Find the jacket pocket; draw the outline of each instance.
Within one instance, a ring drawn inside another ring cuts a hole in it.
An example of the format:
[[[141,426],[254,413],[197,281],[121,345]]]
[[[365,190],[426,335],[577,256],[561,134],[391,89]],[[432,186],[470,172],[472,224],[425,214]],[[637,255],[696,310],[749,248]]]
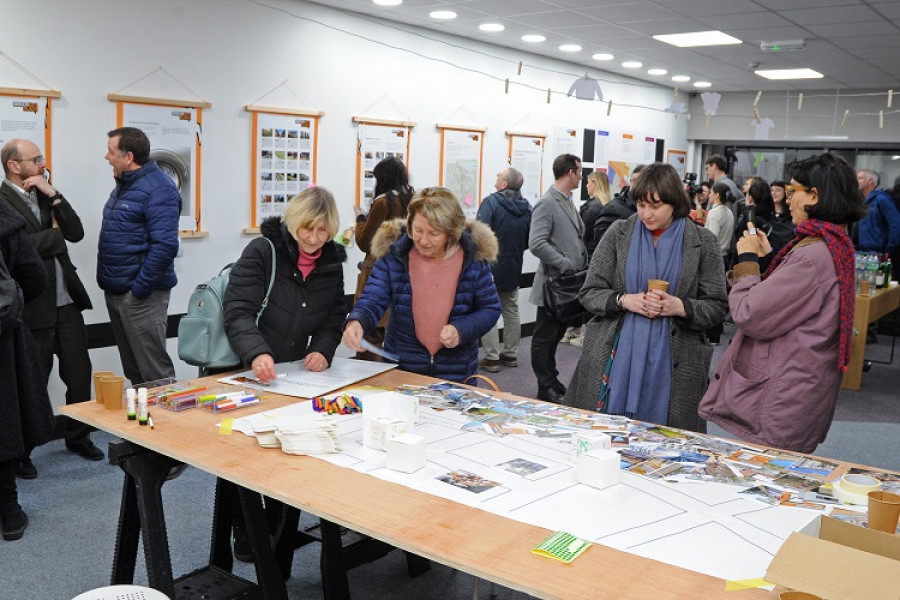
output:
[[[743,361],[736,360],[731,363],[731,372],[726,375],[726,380],[719,392],[719,397],[723,400],[715,412],[755,435],[760,432],[763,411],[769,392],[769,384],[770,378],[768,374]]]

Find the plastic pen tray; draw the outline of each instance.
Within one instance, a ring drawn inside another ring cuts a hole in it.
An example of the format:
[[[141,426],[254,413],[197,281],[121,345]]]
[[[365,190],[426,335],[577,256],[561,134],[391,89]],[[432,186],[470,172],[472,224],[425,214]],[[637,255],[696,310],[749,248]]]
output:
[[[259,390],[254,390],[230,386],[225,386],[218,388],[211,388],[200,393],[197,398],[200,407],[211,412],[223,412],[230,411],[257,405],[263,400],[263,392]]]

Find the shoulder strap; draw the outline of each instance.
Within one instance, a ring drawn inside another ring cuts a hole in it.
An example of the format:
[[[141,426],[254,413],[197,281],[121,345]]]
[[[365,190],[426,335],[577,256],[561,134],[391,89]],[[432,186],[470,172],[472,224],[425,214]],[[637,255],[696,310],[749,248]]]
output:
[[[268,304],[275,280],[276,268],[276,252],[273,242],[268,238],[264,238],[269,243],[272,253],[272,266],[268,288],[261,304],[260,309],[257,314],[256,321],[257,325],[261,317]]]

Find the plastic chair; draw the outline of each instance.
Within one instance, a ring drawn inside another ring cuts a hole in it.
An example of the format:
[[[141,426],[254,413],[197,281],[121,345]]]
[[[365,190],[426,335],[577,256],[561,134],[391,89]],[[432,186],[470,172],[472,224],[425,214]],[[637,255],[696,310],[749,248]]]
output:
[[[134,585],[113,585],[94,589],[80,594],[71,600],[172,600],[161,592],[152,588]]]

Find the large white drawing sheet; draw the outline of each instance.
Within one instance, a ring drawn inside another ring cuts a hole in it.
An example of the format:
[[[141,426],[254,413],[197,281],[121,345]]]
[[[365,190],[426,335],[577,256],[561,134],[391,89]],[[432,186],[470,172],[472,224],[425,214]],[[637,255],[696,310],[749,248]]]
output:
[[[392,369],[398,365],[387,363],[381,363],[334,357],[330,368],[320,372],[307,371],[302,361],[276,364],[277,378],[270,383],[260,384],[252,370],[217,379],[219,382],[236,385],[260,385],[267,391],[279,394],[305,398],[320,396]]]
[[[554,530],[563,530],[593,542],[727,580],[738,580],[762,577],[772,558],[788,535],[821,514],[812,510],[766,504],[736,493],[745,488],[708,481],[671,483],[622,471],[621,484],[602,490],[579,484],[569,438],[528,435],[493,436],[485,434],[483,425],[454,410],[437,411],[423,406],[413,432],[428,438],[426,466],[411,475],[385,468],[386,453],[363,446],[363,423],[361,415],[336,416],[343,452],[317,456],[322,460],[522,522]],[[246,425],[237,420],[234,428],[252,432],[251,422],[312,412],[309,402],[250,417]]]

